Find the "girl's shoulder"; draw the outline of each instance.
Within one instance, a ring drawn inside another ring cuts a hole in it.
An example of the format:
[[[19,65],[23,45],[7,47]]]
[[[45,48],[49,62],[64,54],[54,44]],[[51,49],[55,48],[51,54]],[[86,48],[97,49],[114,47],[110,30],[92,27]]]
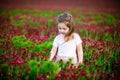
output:
[[[80,37],[78,33],[73,33],[74,37]]]
[[[80,43],[82,43],[82,40],[79,34],[78,33],[74,33],[74,40],[75,40],[77,45]]]

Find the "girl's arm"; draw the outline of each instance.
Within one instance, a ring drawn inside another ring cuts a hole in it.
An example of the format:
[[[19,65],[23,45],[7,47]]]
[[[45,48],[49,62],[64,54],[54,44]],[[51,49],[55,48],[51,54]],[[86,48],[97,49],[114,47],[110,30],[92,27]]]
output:
[[[78,45],[77,44],[77,48],[78,60],[78,66],[80,62],[81,64],[83,61],[83,54],[82,43]]]
[[[53,46],[50,52],[50,61],[52,61],[57,52],[57,47],[55,47]]]

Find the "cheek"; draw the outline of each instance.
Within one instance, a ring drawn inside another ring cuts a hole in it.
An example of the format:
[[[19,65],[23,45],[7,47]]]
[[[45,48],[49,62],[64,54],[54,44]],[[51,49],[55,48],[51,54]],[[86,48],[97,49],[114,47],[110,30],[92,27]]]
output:
[[[69,32],[69,29],[63,31],[66,33]]]
[[[59,32],[62,32],[60,31],[62,30],[58,29]]]

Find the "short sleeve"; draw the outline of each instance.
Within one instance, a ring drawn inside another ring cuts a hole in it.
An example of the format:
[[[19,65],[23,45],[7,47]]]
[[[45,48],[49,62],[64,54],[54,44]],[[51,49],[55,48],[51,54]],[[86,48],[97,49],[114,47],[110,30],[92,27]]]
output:
[[[58,41],[56,36],[53,42],[53,46],[57,47],[58,46],[57,41]]]
[[[82,43],[82,41],[80,37],[76,32],[75,35],[75,40],[77,46],[79,44]]]

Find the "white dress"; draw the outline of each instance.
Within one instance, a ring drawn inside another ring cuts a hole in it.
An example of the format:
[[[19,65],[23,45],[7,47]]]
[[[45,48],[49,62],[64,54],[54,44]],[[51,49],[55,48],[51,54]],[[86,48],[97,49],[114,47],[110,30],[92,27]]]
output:
[[[77,64],[77,60],[76,47],[78,44],[82,43],[82,41],[80,37],[77,33],[74,33],[74,39],[70,40],[66,42],[64,40],[64,35],[62,34],[57,35],[54,40],[53,45],[54,46],[58,48],[58,50],[56,58],[57,61],[61,60],[61,59],[66,62],[67,61],[70,59],[72,59],[72,63],[75,64]]]

